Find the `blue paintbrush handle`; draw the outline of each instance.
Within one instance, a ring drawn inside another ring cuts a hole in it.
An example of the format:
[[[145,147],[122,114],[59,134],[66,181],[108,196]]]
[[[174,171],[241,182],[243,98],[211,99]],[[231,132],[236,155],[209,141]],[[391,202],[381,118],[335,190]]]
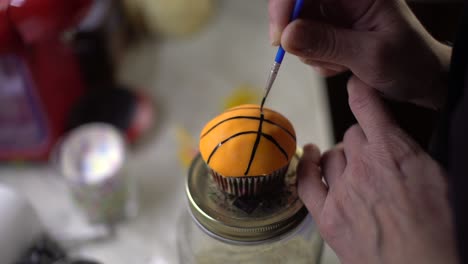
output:
[[[275,60],[275,62],[273,65],[269,76],[267,82],[264,96],[262,100],[260,109],[263,111],[263,107],[269,94],[275,80],[279,71],[280,67],[285,55],[285,51],[280,44]],[[291,17],[290,22],[298,18],[303,4],[304,0],[296,0],[296,1],[293,13]]]
[[[298,18],[303,5],[304,0],[296,0],[295,6],[290,21],[291,22],[297,19]],[[275,60],[276,63],[281,64],[283,60],[285,55],[285,51],[281,45],[280,44]]]

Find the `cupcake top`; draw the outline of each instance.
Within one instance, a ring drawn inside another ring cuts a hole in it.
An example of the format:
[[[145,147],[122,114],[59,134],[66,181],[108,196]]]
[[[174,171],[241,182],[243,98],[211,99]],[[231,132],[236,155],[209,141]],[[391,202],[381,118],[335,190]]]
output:
[[[201,133],[199,146],[201,154],[207,165],[216,172],[225,177],[238,177],[259,176],[268,175],[288,165],[296,151],[296,137],[294,129],[289,120],[282,115],[268,108],[264,108],[262,113],[259,105],[243,105],[229,109],[209,122],[204,128]]]

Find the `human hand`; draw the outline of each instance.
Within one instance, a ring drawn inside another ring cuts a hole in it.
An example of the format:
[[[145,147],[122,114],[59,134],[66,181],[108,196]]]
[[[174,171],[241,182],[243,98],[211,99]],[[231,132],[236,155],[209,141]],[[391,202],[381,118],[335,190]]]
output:
[[[275,45],[282,44],[285,50],[300,57],[303,62],[312,66],[320,73],[325,76],[332,76],[342,72],[350,70],[355,76],[371,87],[375,88],[388,97],[399,100],[406,101],[433,108],[440,108],[444,104],[447,90],[445,81],[449,66],[451,54],[451,48],[435,40],[424,28],[416,18],[403,0],[306,0],[302,11],[301,18],[288,25],[289,19],[295,0],[269,0],[270,28],[271,41]]]
[[[457,263],[453,227],[444,172],[424,151],[399,128],[391,118],[374,89],[370,88],[355,77],[349,82],[350,106],[360,125],[353,126],[346,133],[342,144],[327,152],[320,159],[320,152],[314,145],[305,146],[303,157],[298,168],[299,194],[314,219],[323,238],[337,254],[342,263],[352,264],[375,263],[422,263],[426,264],[439,263]]]

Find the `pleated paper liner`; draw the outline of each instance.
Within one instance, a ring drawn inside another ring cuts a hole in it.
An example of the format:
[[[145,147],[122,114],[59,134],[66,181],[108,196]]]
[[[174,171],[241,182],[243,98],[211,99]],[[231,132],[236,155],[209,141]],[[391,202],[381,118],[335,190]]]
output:
[[[284,185],[285,176],[289,166],[289,163],[288,165],[268,175],[241,177],[225,177],[211,169],[210,170],[214,181],[219,188],[225,192],[233,195],[241,197],[250,196],[256,196],[261,195],[267,192],[279,189]]]

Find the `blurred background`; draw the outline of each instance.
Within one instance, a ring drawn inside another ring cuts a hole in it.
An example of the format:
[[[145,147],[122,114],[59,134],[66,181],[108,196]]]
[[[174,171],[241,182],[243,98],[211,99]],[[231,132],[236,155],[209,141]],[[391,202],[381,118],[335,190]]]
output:
[[[92,263],[84,260],[115,264],[126,263],[177,263],[176,241],[184,238],[177,235],[179,217],[186,208],[184,178],[191,160],[197,152],[198,136],[205,123],[225,109],[241,104],[260,102],[264,84],[276,51],[269,43],[267,0],[0,0],[0,239],[0,263],[53,263],[58,259],[70,261],[65,263]],[[288,116],[295,127],[299,145],[312,141],[324,151],[340,140],[347,128],[355,122],[347,106],[346,74],[323,80],[292,56],[287,57],[266,105]],[[452,42],[462,5],[455,1],[413,1],[411,6],[423,23],[439,40]],[[424,146],[428,144],[431,130],[437,119],[437,113],[417,107],[389,102],[403,127]],[[337,263],[331,251],[327,249],[322,263]]]

